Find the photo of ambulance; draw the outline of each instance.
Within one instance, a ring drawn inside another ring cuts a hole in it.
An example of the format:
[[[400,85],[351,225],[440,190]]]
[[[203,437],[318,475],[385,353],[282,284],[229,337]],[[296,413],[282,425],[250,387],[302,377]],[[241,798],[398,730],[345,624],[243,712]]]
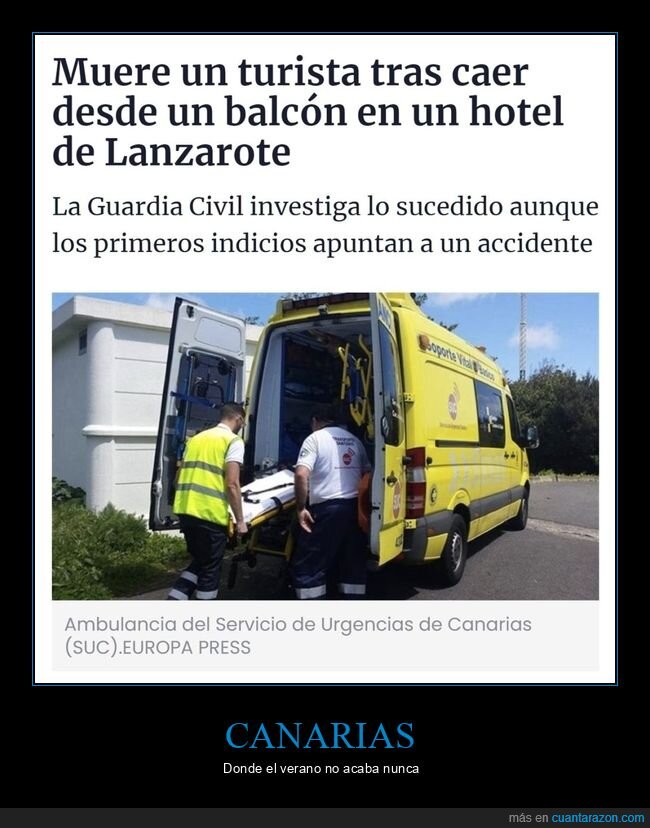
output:
[[[503,524],[520,531],[526,527],[530,492],[528,449],[539,445],[534,425],[522,432],[505,375],[483,351],[426,317],[409,293],[344,293],[297,299],[280,299],[260,338],[248,385],[244,389],[245,321],[179,298],[175,304],[153,475],[150,527],[155,530],[176,528],[177,521],[171,510],[174,480],[187,438],[215,423],[222,403],[243,400],[248,414],[243,434],[247,448],[241,482],[246,518],[252,528],[247,555],[265,552],[289,555],[292,545],[293,470],[301,443],[310,434],[310,414],[317,403],[337,404],[342,423],[363,441],[374,470],[360,496],[360,523],[368,532],[369,558],[380,566],[397,559],[409,563],[437,562],[443,581],[451,586],[462,579],[470,541]]]

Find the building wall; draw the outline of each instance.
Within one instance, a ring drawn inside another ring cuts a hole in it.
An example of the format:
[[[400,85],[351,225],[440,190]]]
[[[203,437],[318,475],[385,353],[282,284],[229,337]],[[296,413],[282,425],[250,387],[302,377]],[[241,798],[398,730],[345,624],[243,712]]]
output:
[[[114,420],[117,424],[138,427],[152,427],[157,428],[168,347],[168,332],[115,324],[114,329]]]
[[[148,514],[150,489],[157,430],[168,345],[168,332],[116,324],[114,328],[115,347],[114,352],[115,371],[114,376],[114,423],[131,431],[145,429],[150,433],[137,436],[116,434],[114,438],[112,501],[118,508],[141,514]]]
[[[103,319],[89,321],[87,354],[78,356],[78,331],[56,345],[53,355],[53,474],[86,491],[88,508],[103,509],[108,503],[132,513],[148,515],[151,480],[170,330],[150,328]],[[246,382],[259,336],[262,328],[258,326],[247,327]]]
[[[87,490],[88,481],[87,477],[86,444],[82,431],[87,422],[88,398],[87,365],[87,354],[79,355],[79,339],[77,333],[59,345],[53,353],[53,441],[53,474],[75,486],[80,486]]]

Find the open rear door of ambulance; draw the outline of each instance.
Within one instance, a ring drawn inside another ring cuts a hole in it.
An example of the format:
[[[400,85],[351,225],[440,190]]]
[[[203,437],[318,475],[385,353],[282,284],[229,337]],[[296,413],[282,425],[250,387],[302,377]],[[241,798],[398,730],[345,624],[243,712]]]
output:
[[[382,565],[403,552],[406,507],[405,450],[405,428],[401,373],[395,318],[389,302],[385,295],[370,293],[374,389],[374,407],[375,451],[371,496],[370,547],[372,553]]]
[[[244,393],[245,344],[245,322],[241,319],[224,314],[177,297],[175,304],[167,360],[153,472],[149,526],[153,530],[177,528],[178,522],[172,511],[175,478],[188,438],[218,422],[222,405],[227,402],[242,401]]]

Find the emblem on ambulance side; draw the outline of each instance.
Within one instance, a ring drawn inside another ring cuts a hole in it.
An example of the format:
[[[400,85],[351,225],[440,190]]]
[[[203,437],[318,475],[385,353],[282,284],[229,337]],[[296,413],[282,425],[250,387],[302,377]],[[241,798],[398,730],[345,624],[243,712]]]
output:
[[[458,404],[460,397],[460,393],[458,387],[455,382],[452,391],[448,399],[448,412],[453,421],[456,419],[458,412]]]

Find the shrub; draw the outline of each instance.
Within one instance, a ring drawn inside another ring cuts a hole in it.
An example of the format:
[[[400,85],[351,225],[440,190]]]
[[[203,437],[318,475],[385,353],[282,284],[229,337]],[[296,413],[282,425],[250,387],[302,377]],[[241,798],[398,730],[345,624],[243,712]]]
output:
[[[86,493],[82,488],[72,486],[65,481],[55,477],[52,477],[52,499],[53,503],[75,501],[84,504]]]
[[[143,519],[120,510],[110,505],[98,513],[91,512],[77,502],[63,501],[53,506],[53,598],[58,599],[101,599],[133,594],[146,589],[183,563],[185,557],[185,545],[180,538],[149,534]]]
[[[96,515],[95,538],[96,549],[98,555],[103,555],[115,561],[125,558],[133,553],[146,548],[149,535],[144,519],[117,509],[112,504],[108,504],[103,510]]]
[[[102,582],[103,574],[97,560],[94,533],[97,517],[78,503],[72,502],[61,502],[53,506],[53,597],[59,599],[101,599],[111,597],[111,593]]]

